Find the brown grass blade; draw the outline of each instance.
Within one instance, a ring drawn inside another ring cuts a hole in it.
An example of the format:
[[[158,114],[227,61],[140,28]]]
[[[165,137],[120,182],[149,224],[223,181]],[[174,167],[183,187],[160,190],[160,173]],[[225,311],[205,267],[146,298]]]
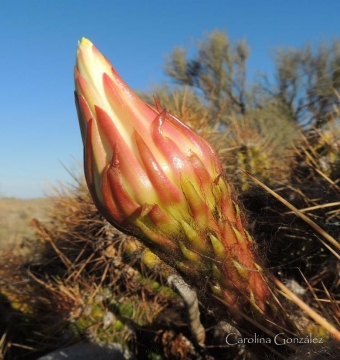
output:
[[[340,244],[330,235],[318,225],[303,213],[282,197],[274,191],[257,179],[255,178],[250,174],[245,171],[243,171],[247,177],[248,176],[251,179],[257,184],[263,188],[267,191],[278,200],[290,209],[298,216],[302,219],[308,224],[331,244],[339,250],[340,250]]]
[[[276,278],[274,276],[270,275],[273,281],[283,292],[286,297],[297,305],[317,323],[338,340],[340,341],[340,331],[337,329],[323,317],[311,308],[303,301],[298,297],[282,283]]]

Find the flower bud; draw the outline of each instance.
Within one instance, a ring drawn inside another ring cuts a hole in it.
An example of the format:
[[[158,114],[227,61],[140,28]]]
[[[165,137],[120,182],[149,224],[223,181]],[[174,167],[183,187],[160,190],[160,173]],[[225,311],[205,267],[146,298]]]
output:
[[[91,195],[100,212],[116,227],[139,238],[164,261],[194,281],[206,278],[212,290],[232,306],[237,307],[247,302],[262,313],[270,296],[264,276],[258,269],[253,251],[254,247],[250,236],[243,228],[239,208],[233,199],[229,185],[222,176],[222,167],[217,155],[208,142],[173,115],[162,109],[157,99],[154,106],[149,105],[136,96],[120,77],[109,62],[88,39],[83,38],[79,43],[75,71],[76,100],[80,125],[84,146],[85,175]]]

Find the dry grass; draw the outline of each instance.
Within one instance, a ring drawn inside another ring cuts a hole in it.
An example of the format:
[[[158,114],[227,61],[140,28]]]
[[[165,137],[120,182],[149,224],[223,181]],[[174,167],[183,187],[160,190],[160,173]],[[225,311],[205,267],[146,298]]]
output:
[[[38,218],[43,222],[47,220],[47,209],[51,208],[52,204],[52,198],[21,199],[13,198],[0,198],[0,250],[10,246],[14,246],[20,242],[22,242],[23,237],[31,237],[34,233],[33,229],[29,225],[32,218]]]

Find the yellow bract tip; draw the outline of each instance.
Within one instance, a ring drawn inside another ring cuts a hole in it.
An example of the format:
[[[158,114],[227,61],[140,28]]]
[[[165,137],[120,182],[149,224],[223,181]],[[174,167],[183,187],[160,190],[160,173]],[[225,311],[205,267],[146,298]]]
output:
[[[78,41],[78,45],[84,47],[89,47],[93,45],[91,41],[88,39],[84,37],[83,37]]]

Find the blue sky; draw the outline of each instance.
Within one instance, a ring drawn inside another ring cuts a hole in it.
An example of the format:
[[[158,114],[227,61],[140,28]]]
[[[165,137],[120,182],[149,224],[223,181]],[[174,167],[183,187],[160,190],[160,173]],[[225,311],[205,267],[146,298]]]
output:
[[[270,73],[272,69],[270,54],[276,46],[300,46],[309,40],[313,44],[340,36],[339,16],[340,12],[340,0],[232,0],[201,0],[142,1],[62,0],[0,0],[0,101],[1,107],[0,130],[0,196],[12,196],[24,198],[40,197],[49,192],[48,183],[69,182],[70,177],[61,164],[73,170],[78,167],[76,160],[82,161],[82,146],[73,99],[73,69],[78,39],[84,36],[89,38],[111,61],[119,73],[133,89],[146,90],[154,83],[159,83],[167,78],[162,69],[165,56],[177,45],[193,48],[196,41],[202,38],[206,32],[216,29],[226,30],[232,40],[245,37],[251,48],[249,67],[250,75],[259,70]]]

